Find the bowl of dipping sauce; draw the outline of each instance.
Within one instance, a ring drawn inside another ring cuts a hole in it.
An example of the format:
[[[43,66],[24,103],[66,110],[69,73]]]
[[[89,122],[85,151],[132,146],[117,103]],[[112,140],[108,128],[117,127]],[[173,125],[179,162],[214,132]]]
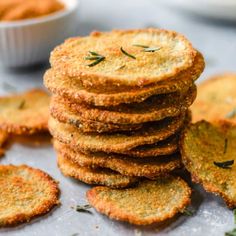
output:
[[[51,50],[57,45],[64,41],[64,39],[72,36],[76,33],[78,13],[79,0],[5,0],[0,2],[0,65],[7,67],[24,67],[41,63],[48,60]]]

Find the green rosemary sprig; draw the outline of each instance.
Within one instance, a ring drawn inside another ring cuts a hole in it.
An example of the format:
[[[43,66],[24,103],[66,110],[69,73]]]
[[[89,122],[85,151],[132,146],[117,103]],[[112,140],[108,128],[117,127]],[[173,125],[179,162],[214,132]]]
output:
[[[136,59],[136,57],[132,55],[127,52],[121,47],[120,49],[123,54],[133,59]]]
[[[92,67],[98,64],[104,60],[105,60],[105,56],[103,56],[93,51],[89,51],[89,56],[87,56],[86,55],[85,60],[88,60],[95,61],[90,64],[87,65],[90,67]]]
[[[234,164],[234,160],[228,160],[230,161],[220,162],[215,162],[214,160],[214,165],[216,165],[218,167],[225,169],[230,169],[233,164]]]

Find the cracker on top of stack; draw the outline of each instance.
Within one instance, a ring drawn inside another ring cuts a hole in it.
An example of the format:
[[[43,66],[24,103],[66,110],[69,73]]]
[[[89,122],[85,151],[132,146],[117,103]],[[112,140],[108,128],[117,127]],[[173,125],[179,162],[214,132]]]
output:
[[[47,71],[44,77],[45,86],[52,92],[53,96],[50,107],[49,129],[54,138],[54,145],[58,155],[58,165],[64,175],[73,177],[89,184],[104,185],[111,188],[120,188],[133,187],[134,192],[141,193],[152,187],[163,196],[180,196],[173,212],[166,206],[165,214],[154,212],[161,215],[151,215],[150,220],[140,219],[137,224],[148,224],[162,221],[184,210],[190,199],[190,189],[186,184],[180,185],[180,189],[175,188],[167,190],[176,177],[171,177],[173,171],[182,167],[179,151],[179,134],[191,122],[191,114],[188,109],[195,100],[197,91],[194,83],[204,69],[204,59],[200,52],[194,49],[190,42],[183,36],[175,32],[158,29],[143,29],[139,30],[116,30],[104,33],[94,32],[90,36],[73,38],[68,40],[53,51],[50,60],[52,68]],[[97,210],[114,218],[134,223],[138,222],[127,217],[116,216],[120,206],[118,201],[116,208],[113,213],[104,211],[104,207],[97,206],[98,195],[90,193],[88,200]],[[129,192],[133,190],[124,189],[122,193],[125,200],[136,202],[139,197]],[[106,188],[101,188],[102,196],[106,197],[109,192]],[[119,198],[120,191],[113,191],[114,199]],[[143,200],[140,194],[140,207]],[[121,214],[125,214],[123,208]]]

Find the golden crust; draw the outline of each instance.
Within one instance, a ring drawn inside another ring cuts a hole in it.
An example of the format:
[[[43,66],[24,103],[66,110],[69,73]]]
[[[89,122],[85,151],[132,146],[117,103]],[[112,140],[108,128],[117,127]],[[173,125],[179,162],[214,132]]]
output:
[[[176,75],[182,71],[190,68],[193,64],[197,52],[192,46],[190,42],[183,36],[175,32],[159,29],[141,29],[139,30],[114,30],[110,32],[93,32],[90,36],[73,38],[65,41],[65,43],[57,47],[51,54],[50,61],[53,68],[62,74],[79,78],[84,85],[88,84],[91,86],[115,84],[115,85],[142,86],[164,80]],[[84,59],[87,56],[89,51],[94,51],[106,57],[104,61],[93,67],[87,66],[89,62]],[[140,47],[133,46],[139,44],[147,45],[151,47],[160,47],[159,51],[148,53],[144,52]],[[121,46],[128,52],[136,56],[136,60],[126,56],[120,50]],[[121,67],[122,65],[122,69],[117,69]]]
[[[109,152],[120,152],[124,151],[129,150],[138,146],[148,144],[152,144],[163,140],[167,138],[175,133],[182,127],[185,120],[185,115],[181,115],[181,116],[173,118],[169,118],[159,122],[152,124],[148,124],[138,131],[132,132],[121,133],[107,134],[106,133],[102,134],[92,133],[88,134],[79,132],[76,128],[70,125],[61,123],[51,117],[49,120],[49,129],[53,137],[64,143],[69,144],[73,147],[81,150],[95,152],[100,151]]]
[[[127,156],[111,154],[101,153],[96,153],[84,154],[80,152],[75,151],[69,146],[58,141],[54,140],[54,147],[60,156],[64,157],[79,165],[84,167],[95,168],[107,168],[120,173],[121,174],[127,176],[142,177],[146,177],[152,179],[156,178],[156,177],[165,175],[173,171],[173,170],[181,168],[182,164],[180,158],[178,154],[170,156],[166,156],[161,158],[156,159],[151,157],[151,158],[140,159],[128,157]]]
[[[40,17],[59,11],[65,8],[64,3],[63,5],[60,1],[54,0],[8,0],[6,1],[1,1],[0,4],[0,21],[13,21],[26,19]]]
[[[117,190],[106,187],[95,187],[87,191],[86,195],[89,202],[97,211],[115,220],[126,221],[132,224],[141,225],[147,225],[164,221],[173,217],[178,213],[183,211],[190,202],[191,191],[186,182],[179,177],[172,177],[171,176],[164,178],[160,178],[154,181],[147,180],[139,183],[137,187],[127,189]]]
[[[40,89],[35,89],[19,94],[4,97],[0,97],[0,129],[12,134],[18,134],[16,135],[27,134],[31,134],[48,130],[48,126],[49,106],[50,97],[47,93]]]
[[[226,123],[215,126],[205,121],[200,121],[188,127],[182,135],[181,140],[181,145],[180,145],[183,162],[188,171],[191,173],[193,181],[202,184],[207,191],[212,192],[223,197],[228,207],[233,208],[236,206],[236,159],[235,155],[236,149],[236,128],[232,124]],[[234,160],[234,164],[228,169],[221,168],[215,165],[214,162],[224,162],[230,160]]]
[[[236,106],[236,96],[235,92],[236,82],[236,74],[229,73],[227,74],[223,74],[215,76],[205,81],[198,86],[198,94],[196,100],[191,108],[193,113],[193,121],[195,122],[204,119],[211,122],[227,121],[231,123],[236,124],[236,116],[234,111]],[[225,87],[222,89],[222,85]]]
[[[59,204],[59,193],[58,184],[47,174],[41,170],[32,168],[24,165],[19,166],[15,166],[11,165],[6,166],[0,165],[0,187],[1,191],[0,198],[0,227],[7,227],[16,225],[25,222],[29,222],[33,218],[40,215],[48,213],[55,205]]]
[[[173,154],[177,152],[179,147],[178,143],[179,141],[178,133],[177,135],[174,135],[165,140],[158,142],[154,144],[149,145],[145,145],[139,146],[130,150],[124,151],[120,153],[126,155],[128,156],[140,158],[153,157],[157,157],[157,158],[164,155],[169,155]]]
[[[57,95],[68,99],[75,102],[80,101],[91,105],[100,106],[115,106],[124,103],[128,103],[141,102],[147,99],[148,97],[159,94],[165,94],[173,92],[177,92],[185,93],[192,85],[194,80],[198,78],[202,72],[204,68],[204,60],[202,55],[198,53],[195,59],[193,67],[172,78],[168,79],[168,81],[161,82],[154,84],[149,85],[142,88],[136,87],[124,87],[120,86],[112,89],[111,86],[102,86],[98,88],[97,86],[90,88],[84,88],[82,84],[75,78],[71,78],[66,76],[63,76],[59,73],[53,69],[47,71],[44,76],[44,84],[52,93]]]
[[[7,140],[8,138],[8,134],[4,131],[0,130],[0,157],[4,155],[5,151],[5,148],[4,150],[3,146]]]
[[[107,132],[125,131],[129,131],[136,130],[142,128],[143,124],[119,124],[105,123],[97,121],[82,118],[82,117],[78,115],[74,112],[67,106],[61,102],[56,102],[54,98],[51,100],[50,111],[51,116],[60,122],[69,124],[75,126],[79,131],[84,132],[96,132],[100,133]]]
[[[77,164],[74,163],[68,159],[59,155],[58,158],[58,166],[61,171],[65,176],[72,177],[88,184],[103,185],[108,186],[114,188],[123,188],[129,186],[133,184],[137,181],[137,178],[125,176],[123,176],[117,172],[111,171],[107,169],[93,169],[86,167],[82,167]]]
[[[125,125],[136,124],[161,120],[167,117],[172,117],[177,116],[181,113],[187,110],[190,105],[192,104],[196,97],[197,92],[196,85],[193,85],[186,94],[173,93],[164,95],[153,96],[141,103],[123,104],[118,106],[112,107],[99,107],[87,106],[83,104],[75,103],[71,103],[70,101],[56,97],[53,98],[51,104],[51,109],[53,109],[53,113],[61,114],[64,110],[70,111],[71,114],[75,114],[68,120],[80,120],[102,122],[108,124],[121,124]]]

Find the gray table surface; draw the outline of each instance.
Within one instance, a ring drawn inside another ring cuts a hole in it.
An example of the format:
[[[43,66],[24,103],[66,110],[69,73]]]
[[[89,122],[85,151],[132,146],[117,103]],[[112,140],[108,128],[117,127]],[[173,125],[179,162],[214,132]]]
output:
[[[195,185],[195,190],[193,196],[193,205],[196,210],[196,214],[191,217],[182,216],[166,227],[159,228],[155,226],[149,227],[137,227],[124,223],[112,221],[94,211],[92,215],[88,214],[77,213],[70,207],[79,204],[86,204],[85,193],[89,187],[82,183],[63,177],[57,168],[55,154],[49,143],[45,143],[39,146],[35,146],[25,142],[20,141],[13,144],[9,149],[5,157],[0,159],[0,164],[25,164],[42,169],[51,175],[60,182],[61,196],[61,201],[62,205],[46,216],[36,219],[32,223],[15,228],[5,230],[0,230],[0,235],[24,236],[38,235],[69,236],[75,233],[79,235],[102,235],[106,236],[117,235],[157,235],[189,236],[212,235],[217,236],[224,235],[224,232],[234,227],[232,211],[228,210],[221,199],[205,192],[201,187]],[[128,0],[124,1],[106,0],[83,0],[80,7],[78,29],[78,34],[85,35],[94,30],[110,30],[113,28],[136,28],[152,26],[170,29],[178,31],[184,34],[192,41],[193,45],[203,53],[206,59],[207,65],[206,69],[199,81],[206,79],[208,76],[224,72],[235,71],[236,39],[236,23],[223,23],[211,21],[197,17],[189,16],[173,9],[165,7],[156,0]],[[17,91],[22,91],[34,87],[41,87],[43,74],[48,65],[28,69],[8,70],[0,67],[0,91],[1,95],[8,93],[4,87],[3,83],[4,81],[15,86]]]

